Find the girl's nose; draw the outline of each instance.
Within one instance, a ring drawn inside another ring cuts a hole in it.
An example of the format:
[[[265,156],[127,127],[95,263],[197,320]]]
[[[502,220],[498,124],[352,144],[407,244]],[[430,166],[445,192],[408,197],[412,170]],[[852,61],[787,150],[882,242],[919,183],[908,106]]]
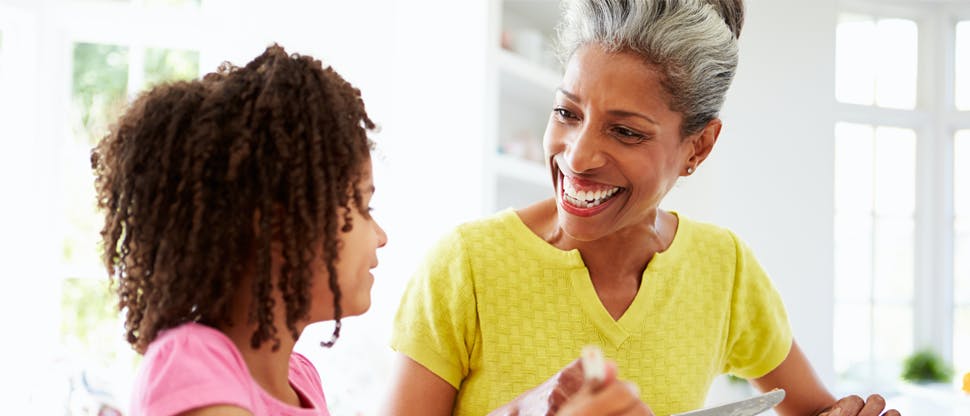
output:
[[[375,230],[377,234],[378,238],[378,248],[384,247],[386,245],[388,238],[386,233],[382,227],[375,221],[374,224],[376,229]]]

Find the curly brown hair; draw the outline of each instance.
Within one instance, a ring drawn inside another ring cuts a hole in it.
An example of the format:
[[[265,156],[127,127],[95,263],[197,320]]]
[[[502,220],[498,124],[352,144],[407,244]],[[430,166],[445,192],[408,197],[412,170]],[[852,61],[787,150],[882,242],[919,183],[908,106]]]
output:
[[[310,302],[311,262],[321,249],[333,297],[336,326],[328,347],[339,337],[341,310],[335,263],[340,242],[337,229],[342,208],[345,223],[340,232],[351,230],[351,208],[366,212],[358,186],[372,146],[366,134],[376,126],[366,114],[360,92],[333,70],[309,56],[289,55],[276,44],[242,68],[225,63],[202,79],[161,84],[137,97],[106,137],[92,150],[91,163],[96,175],[97,203],[106,215],[102,232],[103,260],[119,298],[118,309],[125,313],[126,340],[142,354],[160,331],[188,322],[198,322],[213,326],[232,325],[228,311],[246,264],[255,265],[249,319],[258,325],[249,342],[255,348],[270,340],[275,351],[280,344],[272,314],[271,242],[279,242],[283,250],[281,272],[276,285],[285,304],[287,328],[295,340],[298,336],[296,323],[307,316]]]

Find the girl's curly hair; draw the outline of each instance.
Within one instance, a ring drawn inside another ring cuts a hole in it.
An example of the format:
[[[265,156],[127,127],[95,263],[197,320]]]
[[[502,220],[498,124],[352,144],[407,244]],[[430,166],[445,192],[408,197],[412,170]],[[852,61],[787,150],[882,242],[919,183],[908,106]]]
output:
[[[92,151],[91,162],[96,176],[97,204],[104,212],[103,261],[119,295],[119,309],[125,313],[126,339],[138,351],[142,353],[161,331],[190,321],[216,326],[230,324],[230,300],[239,287],[246,265],[255,265],[249,319],[257,325],[250,342],[255,349],[268,340],[275,351],[280,343],[272,315],[273,310],[270,245],[274,240],[282,245],[283,262],[276,286],[285,304],[287,330],[296,339],[296,323],[307,316],[312,275],[309,266],[321,247],[334,303],[336,326],[329,346],[340,336],[341,296],[335,265],[339,245],[338,216],[344,208],[344,232],[351,230],[350,209],[366,210],[357,186],[372,147],[366,132],[376,127],[367,115],[359,91],[332,69],[309,56],[289,55],[275,44],[243,68],[226,63],[202,79],[162,84],[138,96],[110,132]]]

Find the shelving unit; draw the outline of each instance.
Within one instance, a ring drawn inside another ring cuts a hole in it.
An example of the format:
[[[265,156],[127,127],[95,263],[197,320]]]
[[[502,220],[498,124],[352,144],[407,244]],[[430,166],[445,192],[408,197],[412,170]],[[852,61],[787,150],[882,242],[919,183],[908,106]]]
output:
[[[490,125],[495,126],[489,133],[486,142],[486,213],[510,207],[520,208],[539,200],[553,195],[550,175],[545,165],[542,147],[542,137],[552,109],[553,95],[561,80],[561,72],[552,50],[552,44],[560,13],[559,0],[492,0],[492,42],[489,47],[489,78],[492,82]]]

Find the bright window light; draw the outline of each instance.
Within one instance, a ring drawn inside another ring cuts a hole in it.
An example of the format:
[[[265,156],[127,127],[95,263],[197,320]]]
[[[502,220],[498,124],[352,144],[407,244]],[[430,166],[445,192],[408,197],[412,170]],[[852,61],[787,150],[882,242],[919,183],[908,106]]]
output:
[[[970,20],[959,22],[956,26],[955,53],[955,102],[957,110],[966,111],[970,110]]]
[[[874,101],[875,87],[875,54],[872,46],[875,41],[875,22],[871,17],[858,15],[844,14],[840,16],[836,34],[836,97],[838,101],[851,104],[872,105]]]
[[[916,101],[917,51],[917,26],[914,21],[903,19],[877,19],[871,16],[851,14],[842,14],[839,19],[836,36],[836,99],[844,103],[864,105],[874,105],[888,108],[915,109]]]
[[[912,349],[914,329],[913,310],[915,257],[915,157],[916,135],[913,129],[840,122],[835,127],[835,295],[836,299],[835,350],[835,365],[838,373],[849,378],[876,379],[891,377],[898,371],[898,364]]]
[[[955,306],[953,328],[953,363],[959,375],[970,371],[970,331],[966,330],[970,327],[970,129],[957,131],[954,138],[954,209],[955,213],[954,232],[954,302]]]
[[[881,216],[912,216],[915,210],[915,163],[916,133],[911,129],[888,127],[877,127],[875,134],[875,193],[874,197],[876,213]]]
[[[917,26],[914,21],[902,19],[882,19],[876,23],[876,36],[878,40],[875,46],[877,53],[876,94],[876,105],[881,107],[905,109],[913,109],[916,105],[917,51]]]
[[[835,131],[835,204],[837,212],[869,215],[872,209],[873,191],[873,156],[875,131],[872,126],[852,123],[837,123]]]

